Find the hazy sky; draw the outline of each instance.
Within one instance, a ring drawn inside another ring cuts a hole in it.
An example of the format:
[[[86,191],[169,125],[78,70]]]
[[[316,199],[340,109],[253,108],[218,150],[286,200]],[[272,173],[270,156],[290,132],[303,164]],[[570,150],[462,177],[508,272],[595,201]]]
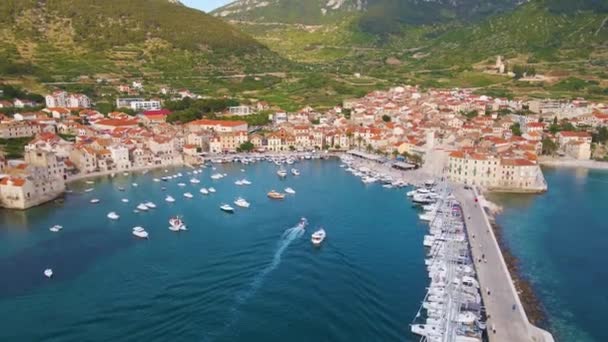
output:
[[[181,0],[182,3],[190,7],[196,8],[202,10],[206,12],[208,12],[225,4],[230,2],[232,0]]]

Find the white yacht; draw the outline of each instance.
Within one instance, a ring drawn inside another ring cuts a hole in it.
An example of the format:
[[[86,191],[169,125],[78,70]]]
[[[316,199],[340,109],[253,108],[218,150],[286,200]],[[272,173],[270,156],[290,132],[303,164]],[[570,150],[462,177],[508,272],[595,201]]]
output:
[[[137,210],[143,211],[147,211],[149,210],[148,206],[145,205],[147,204],[141,203],[137,206]]]
[[[295,194],[296,192],[295,190],[290,187],[288,187],[284,189],[285,193],[291,194]]]
[[[200,191],[200,193],[204,195],[208,195],[209,193],[209,191],[205,188],[201,188]]]
[[[220,206],[220,209],[225,212],[230,213],[234,213],[234,208],[227,204],[224,204]]]
[[[179,187],[184,187],[187,185],[185,183],[181,182],[177,184]]]
[[[121,186],[120,186],[116,188],[120,191],[125,191],[125,188]]]
[[[90,192],[94,190],[94,188],[88,188],[83,191],[85,192]]]
[[[145,231],[143,227],[137,226],[133,228],[132,234],[140,238],[146,238],[146,240],[149,236],[148,232]]]
[[[236,185],[240,185],[238,186],[242,185],[243,185],[243,184],[242,180],[238,180],[233,183]]]
[[[175,202],[175,200],[172,196],[168,195],[167,195],[165,199],[165,201],[171,203]]]
[[[124,203],[128,203],[129,201],[129,199],[125,198],[124,198],[120,200]]]
[[[84,183],[89,184],[94,184],[94,181],[90,180],[88,180]]]
[[[211,193],[215,193],[216,192],[215,188],[211,187],[209,189],[208,187],[208,192]]]
[[[47,278],[51,278],[53,276],[53,272],[51,268],[49,268],[44,270],[44,274]]]
[[[216,180],[218,180],[224,177],[223,175],[219,173],[214,173],[216,174],[211,175],[211,179]]]
[[[250,204],[250,203],[245,200],[244,198],[240,197],[234,201],[234,204],[240,207],[247,208],[249,208]]]
[[[138,184],[136,183],[132,183],[133,188],[134,187],[138,187]]]
[[[110,219],[115,220],[119,219],[120,216],[115,212],[111,212],[107,214],[107,217]]]
[[[144,204],[147,208],[151,209],[155,209],[157,207],[153,202],[147,201],[149,202],[145,202]]]
[[[100,202],[100,200],[96,198],[94,198],[90,200],[90,203],[95,204]]]
[[[246,179],[242,179],[241,182],[243,185],[250,185],[253,183],[251,182],[250,181]]]
[[[311,242],[315,245],[320,245],[324,240],[326,236],[326,233],[324,229],[322,228],[313,233],[311,236]]]
[[[194,197],[193,196],[192,193],[188,192],[187,192],[183,194],[183,196],[190,199]]]
[[[181,217],[177,216],[170,218],[169,223],[170,225],[169,229],[173,231],[187,230],[185,223],[182,221]]]
[[[200,180],[196,178],[192,178],[191,180],[190,178],[190,183],[195,184],[201,183],[200,182]]]
[[[153,181],[156,182],[160,182],[160,179],[158,178],[153,178]]]
[[[277,175],[282,178],[286,177],[287,175],[287,171],[284,169],[282,168],[277,171]]]
[[[292,168],[291,171],[292,175],[297,176],[301,175],[300,174],[300,171],[298,169],[294,168]]]
[[[52,232],[58,232],[64,228],[60,225],[56,225],[52,226],[49,230]]]

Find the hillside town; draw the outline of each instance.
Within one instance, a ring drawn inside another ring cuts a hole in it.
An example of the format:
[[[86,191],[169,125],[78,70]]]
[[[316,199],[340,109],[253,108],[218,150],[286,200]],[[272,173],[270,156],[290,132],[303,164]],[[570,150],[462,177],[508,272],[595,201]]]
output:
[[[0,139],[31,138],[24,147],[23,159],[12,159],[0,155],[0,206],[25,209],[55,198],[65,191],[67,182],[87,176],[182,165],[199,165],[211,156],[241,152],[340,151],[357,150],[411,163],[433,176],[444,176],[455,182],[482,187],[490,191],[541,192],[547,189],[539,163],[539,156],[547,152],[574,160],[589,160],[592,155],[592,131],[608,126],[608,106],[583,100],[569,101],[539,100],[514,100],[478,95],[467,89],[440,90],[436,89],[423,90],[415,86],[400,86],[384,91],[374,91],[361,98],[346,100],[340,105],[322,112],[309,107],[293,112],[283,111],[264,102],[230,107],[213,119],[203,118],[184,123],[167,122],[173,112],[163,107],[163,100],[137,97],[116,99],[116,111],[105,114],[91,108],[94,102],[83,94],[55,91],[45,97],[45,103],[39,111],[19,111],[12,115],[0,115]],[[269,124],[263,127],[249,126],[245,118],[263,110],[268,112]],[[41,105],[15,100],[0,103],[5,108]],[[197,97],[186,89],[175,93],[178,100]],[[131,87],[121,85],[121,91],[130,94]],[[242,116],[242,120],[224,119],[222,113],[231,118]]]

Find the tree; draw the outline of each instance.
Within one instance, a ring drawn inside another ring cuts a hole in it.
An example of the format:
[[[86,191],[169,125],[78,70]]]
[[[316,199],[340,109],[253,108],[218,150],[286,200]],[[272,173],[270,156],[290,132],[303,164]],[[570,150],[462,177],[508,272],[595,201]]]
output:
[[[519,123],[514,123],[514,124],[510,126],[510,128],[513,134],[517,136],[521,136],[522,134],[521,128]]]
[[[542,141],[542,154],[547,155],[554,155],[557,151],[558,147],[556,143],[552,140],[548,138],[543,138]]]
[[[237,152],[250,152],[254,150],[254,144],[249,141],[247,141],[243,143],[238,147],[237,148]]]
[[[608,128],[604,126],[605,127],[600,127],[596,133],[594,134],[593,135],[592,140],[593,138],[593,142],[605,144],[608,140]]]
[[[385,122],[389,122],[391,121],[391,117],[385,114],[385,115],[382,116],[382,120]]]

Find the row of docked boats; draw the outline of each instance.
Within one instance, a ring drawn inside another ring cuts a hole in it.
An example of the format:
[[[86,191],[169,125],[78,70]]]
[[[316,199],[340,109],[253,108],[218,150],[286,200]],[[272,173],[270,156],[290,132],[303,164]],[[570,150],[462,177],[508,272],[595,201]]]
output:
[[[359,177],[364,184],[381,183],[384,188],[400,188],[408,186],[408,183],[400,179],[397,179],[388,173],[371,169],[365,166],[361,166],[357,167],[353,157],[346,155],[342,155],[341,158],[342,164],[340,164],[340,168],[341,168],[357,177]]]
[[[411,197],[421,194],[427,196],[432,193],[436,194],[434,201],[426,204],[418,203],[423,212],[420,216],[429,223],[429,232],[424,238],[423,243],[427,250],[427,256],[425,261],[430,283],[421,306],[410,328],[412,333],[422,336],[427,341],[435,342],[444,341],[473,342],[481,342],[483,333],[485,329],[485,314],[475,269],[470,252],[470,248],[466,235],[466,228],[461,208],[457,201],[448,192],[448,188],[444,186],[438,190],[433,189],[433,184],[429,184],[424,188],[415,190]]]

